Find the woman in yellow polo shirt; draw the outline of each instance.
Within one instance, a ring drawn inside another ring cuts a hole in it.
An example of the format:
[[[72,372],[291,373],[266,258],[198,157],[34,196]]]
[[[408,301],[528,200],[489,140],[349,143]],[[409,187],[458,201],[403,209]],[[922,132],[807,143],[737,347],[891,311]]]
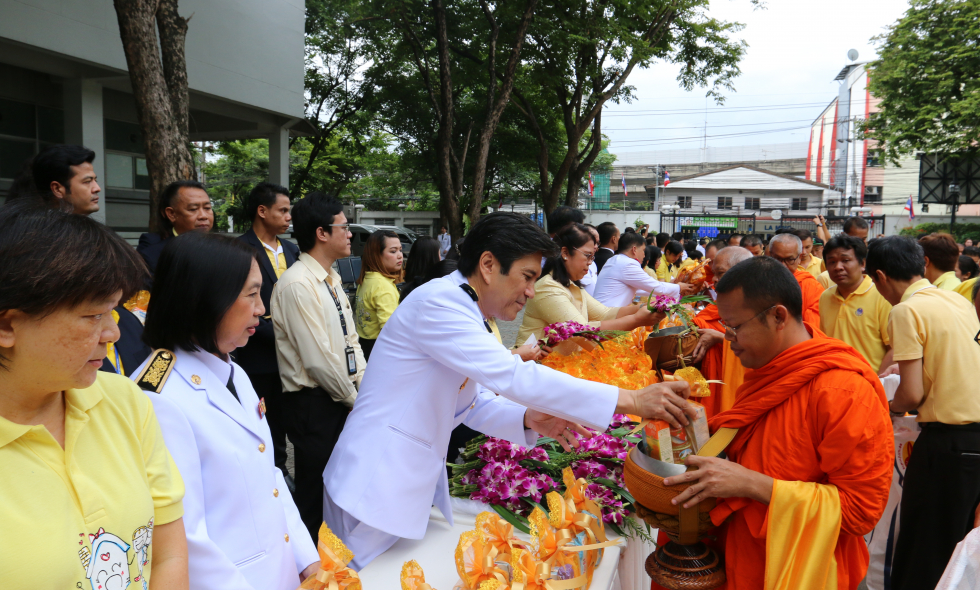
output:
[[[362,255],[361,274],[357,280],[356,327],[361,347],[367,360],[375,342],[388,319],[395,310],[399,302],[399,292],[396,285],[401,275],[403,263],[403,256],[401,243],[395,231],[379,230],[369,236]]]
[[[184,484],[166,447],[150,400],[126,377],[99,371],[108,345],[120,336],[110,311],[140,288],[147,268],[132,248],[104,225],[85,217],[15,202],[0,209],[0,379],[0,470],[4,480],[0,515],[0,586],[7,588],[51,588],[104,590],[123,588],[150,590],[188,588],[187,551],[183,521]]]
[[[587,273],[598,246],[597,242],[587,227],[581,224],[571,224],[556,235],[555,242],[561,249],[560,254],[546,262],[541,278],[535,283],[535,296],[527,301],[523,321],[514,346],[522,346],[532,333],[536,339],[540,339],[545,326],[555,323],[573,321],[593,326],[602,330],[631,330],[637,327],[653,325],[663,318],[663,314],[651,313],[645,305],[632,305],[615,308],[606,307],[591,296],[578,283]]]
[[[680,270],[682,254],[684,250],[680,242],[672,240],[665,245],[663,250],[663,254],[660,265],[657,269],[657,278],[662,282],[672,282],[677,276]]]

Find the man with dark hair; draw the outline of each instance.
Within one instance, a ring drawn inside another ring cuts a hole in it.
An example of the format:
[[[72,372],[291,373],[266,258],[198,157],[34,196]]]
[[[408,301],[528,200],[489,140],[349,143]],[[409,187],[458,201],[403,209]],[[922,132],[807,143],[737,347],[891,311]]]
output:
[[[575,223],[583,224],[585,221],[585,215],[581,210],[570,206],[563,205],[558,207],[547,216],[547,225],[549,234],[553,238],[556,234],[569,225]]]
[[[54,145],[42,149],[32,160],[25,172],[30,178],[19,179],[15,184],[20,185],[22,190],[11,194],[21,197],[35,195],[50,206],[64,206],[73,213],[81,215],[89,215],[100,210],[100,188],[94,168],[92,164],[96,156],[95,152],[85,147],[77,145]]]
[[[630,305],[636,295],[646,296],[651,293],[670,296],[679,300],[682,296],[693,293],[694,289],[691,284],[677,284],[660,282],[642,270],[641,264],[646,255],[644,238],[640,234],[633,232],[624,234],[617,240],[618,249],[615,255],[609,259],[604,271],[600,273],[594,294],[595,299],[607,307],[621,307]]]
[[[596,253],[595,258],[595,263],[600,274],[604,264],[618,252],[618,245],[620,238],[620,231],[613,222],[602,222],[597,228],[599,239],[599,248]]]
[[[824,268],[822,258],[818,257],[813,254],[813,237],[811,231],[804,229],[797,229],[792,232],[800,239],[802,246],[802,253],[800,263],[801,268],[810,273],[814,278],[818,277]]]
[[[925,262],[922,247],[910,238],[891,236],[871,241],[865,267],[881,295],[893,305],[888,328],[901,381],[890,405],[893,417],[915,410],[921,430],[906,469],[900,511],[900,524],[892,571],[892,588],[906,590],[936,587],[955,547],[974,528],[975,516],[980,499],[980,479],[976,474],[980,443],[980,386],[976,374],[980,361],[980,348],[976,340],[980,325],[974,308],[959,294],[935,287],[924,275]]]
[[[892,306],[878,292],[871,278],[863,274],[868,247],[860,239],[842,234],[830,240],[825,248],[827,271],[835,284],[821,294],[819,302],[820,312],[820,327],[823,332],[854,347],[876,371],[882,372],[893,363],[887,326]]]
[[[446,226],[442,224],[437,238],[440,245],[440,252],[439,250],[440,259],[445,259],[452,245],[452,239]]]
[[[677,506],[691,507],[709,498],[719,498],[711,514],[713,522],[727,521],[720,531],[727,577],[744,587],[763,588],[773,571],[780,572],[781,584],[788,588],[856,588],[867,572],[868,553],[863,536],[873,529],[885,509],[892,479],[894,443],[884,390],[876,374],[853,348],[802,323],[802,299],[798,283],[784,265],[769,257],[755,257],[734,265],[716,285],[718,311],[735,355],[748,370],[733,407],[709,419],[710,430],[738,429],[726,450],[729,460],[691,455],[685,463],[697,469],[664,479],[664,485],[692,484],[675,498]],[[919,564],[921,557],[909,555],[909,562]],[[929,501],[941,504],[939,493]]]
[[[843,235],[846,235],[857,238],[866,243],[869,231],[869,226],[867,222],[864,218],[858,216],[854,216],[847,219],[843,226]],[[816,233],[822,244],[826,244],[831,238],[826,226],[825,218],[821,215],[819,215],[813,219],[817,227]],[[833,283],[826,269],[826,264],[822,265],[823,270],[817,277],[818,281],[824,289],[831,287]]]
[[[259,259],[262,282],[260,294],[267,315],[260,318],[254,334],[245,346],[235,352],[236,361],[245,370],[258,396],[264,400],[274,448],[275,462],[291,485],[292,480],[286,467],[286,436],[282,418],[284,411],[281,406],[282,388],[277,359],[275,334],[271,316],[271,298],[274,286],[287,269],[295,263],[299,255],[298,246],[287,240],[280,240],[278,236],[287,233],[291,220],[291,204],[288,188],[264,181],[255,186],[246,199],[246,208],[252,226],[238,239],[248,244],[261,253]]]
[[[664,232],[656,234],[656,245],[662,252],[667,243],[671,241],[670,235]]]
[[[304,522],[315,540],[322,520],[322,474],[356,398],[366,364],[355,327],[353,311],[342,287],[341,276],[332,267],[336,260],[350,255],[352,235],[340,200],[319,192],[312,192],[297,202],[292,209],[293,231],[301,252],[297,261],[280,276],[271,295],[271,313],[275,336],[279,374],[283,390],[280,404],[283,429],[295,448],[295,500]]]
[[[946,290],[955,290],[961,281],[955,276],[955,269],[959,254],[959,249],[954,237],[947,233],[934,233],[919,238],[919,243],[923,250],[925,262],[925,268],[924,277],[937,287]]]
[[[783,264],[793,275],[798,282],[802,293],[803,303],[803,319],[815,327],[820,327],[820,297],[824,290],[810,273],[800,268],[800,260],[802,253],[802,244],[799,238],[793,233],[785,233],[774,236],[769,245],[769,256]]]
[[[453,523],[445,464],[446,449],[452,429],[459,423],[523,446],[534,445],[539,432],[568,446],[583,424],[603,431],[616,411],[682,424],[694,411],[683,398],[690,392],[686,384],[660,383],[635,392],[578,379],[535,363],[525,363],[501,345],[489,328],[490,318],[511,322],[534,294],[534,285],[541,273],[540,259],[557,255],[555,243],[529,219],[518,214],[500,212],[482,216],[463,242],[458,271],[422,285],[396,309],[379,336],[355,406],[324,473],[324,520],[355,555],[352,566],[359,570],[402,537],[418,539],[424,536],[433,504]]]
[[[704,253],[706,258],[710,259],[714,259],[717,255],[719,251],[729,246],[727,240],[716,239],[707,243],[704,247]]]
[[[137,249],[146,262],[151,272],[155,271],[159,257],[170,238],[191,231],[209,232],[215,222],[210,198],[202,183],[191,180],[174,181],[165,188],[159,198],[157,210],[158,221],[160,229],[159,233],[145,233],[140,236]]]
[[[751,252],[755,256],[763,256],[765,253],[765,245],[762,238],[759,235],[751,234],[744,237],[740,240],[740,245]]]

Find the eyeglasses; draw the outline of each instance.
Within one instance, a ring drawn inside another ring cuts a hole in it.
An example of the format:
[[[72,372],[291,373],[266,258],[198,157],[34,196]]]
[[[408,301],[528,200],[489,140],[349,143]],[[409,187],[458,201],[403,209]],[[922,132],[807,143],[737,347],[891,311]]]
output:
[[[349,231],[350,227],[350,226],[349,222],[348,224],[328,224],[328,227],[337,227],[342,229],[345,231]]]
[[[581,252],[586,259],[590,264],[595,258],[595,252],[590,253],[586,253],[578,248],[574,248],[572,249]]]
[[[781,258],[770,254],[770,256],[781,263],[785,265],[789,265],[794,263],[798,263],[801,257],[801,255],[794,256],[790,257]]]
[[[762,316],[777,306],[773,305],[755,315],[751,318],[736,326],[730,326],[721,321],[720,323],[725,329],[725,334],[733,339],[737,339],[737,331],[746,324]]]

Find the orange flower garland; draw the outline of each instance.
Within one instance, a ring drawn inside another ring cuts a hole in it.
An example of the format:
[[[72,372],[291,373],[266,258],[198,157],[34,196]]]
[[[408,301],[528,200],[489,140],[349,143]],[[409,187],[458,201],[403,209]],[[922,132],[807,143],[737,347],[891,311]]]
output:
[[[640,389],[659,381],[651,359],[643,350],[643,343],[650,330],[646,328],[638,328],[629,334],[606,342],[590,351],[582,350],[570,355],[551,354],[542,361],[544,365],[575,377],[616,386],[625,389]]]

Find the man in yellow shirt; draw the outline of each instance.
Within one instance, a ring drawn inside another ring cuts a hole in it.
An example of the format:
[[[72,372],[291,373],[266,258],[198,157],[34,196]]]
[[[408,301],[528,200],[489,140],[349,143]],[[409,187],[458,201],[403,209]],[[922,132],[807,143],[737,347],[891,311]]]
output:
[[[823,259],[813,254],[814,247],[812,234],[809,230],[803,229],[799,229],[792,232],[801,240],[802,246],[802,254],[800,262],[800,267],[810,273],[814,278],[818,278],[824,268],[824,263]]]
[[[919,239],[919,243],[923,251],[925,263],[924,277],[937,287],[944,290],[954,290],[960,284],[960,280],[955,276],[955,269],[959,254],[959,249],[952,235],[945,233],[933,233]]]
[[[926,265],[922,248],[909,238],[893,236],[875,240],[869,247],[866,269],[882,296],[894,305],[888,327],[901,382],[889,407],[895,416],[918,409],[917,421],[922,429],[907,467],[902,494],[900,531],[895,552],[892,585],[896,590],[935,588],[955,547],[973,527],[975,512],[980,501],[980,479],[976,476],[980,461],[980,381],[975,373],[980,363],[980,323],[974,309],[958,294],[938,288],[923,277]]]
[[[820,327],[823,332],[852,346],[864,357],[875,371],[880,371],[892,364],[888,326],[888,320],[892,307],[878,292],[871,279],[862,273],[867,255],[867,246],[859,239],[841,234],[830,240],[824,250],[828,272],[834,284],[820,296]]]

